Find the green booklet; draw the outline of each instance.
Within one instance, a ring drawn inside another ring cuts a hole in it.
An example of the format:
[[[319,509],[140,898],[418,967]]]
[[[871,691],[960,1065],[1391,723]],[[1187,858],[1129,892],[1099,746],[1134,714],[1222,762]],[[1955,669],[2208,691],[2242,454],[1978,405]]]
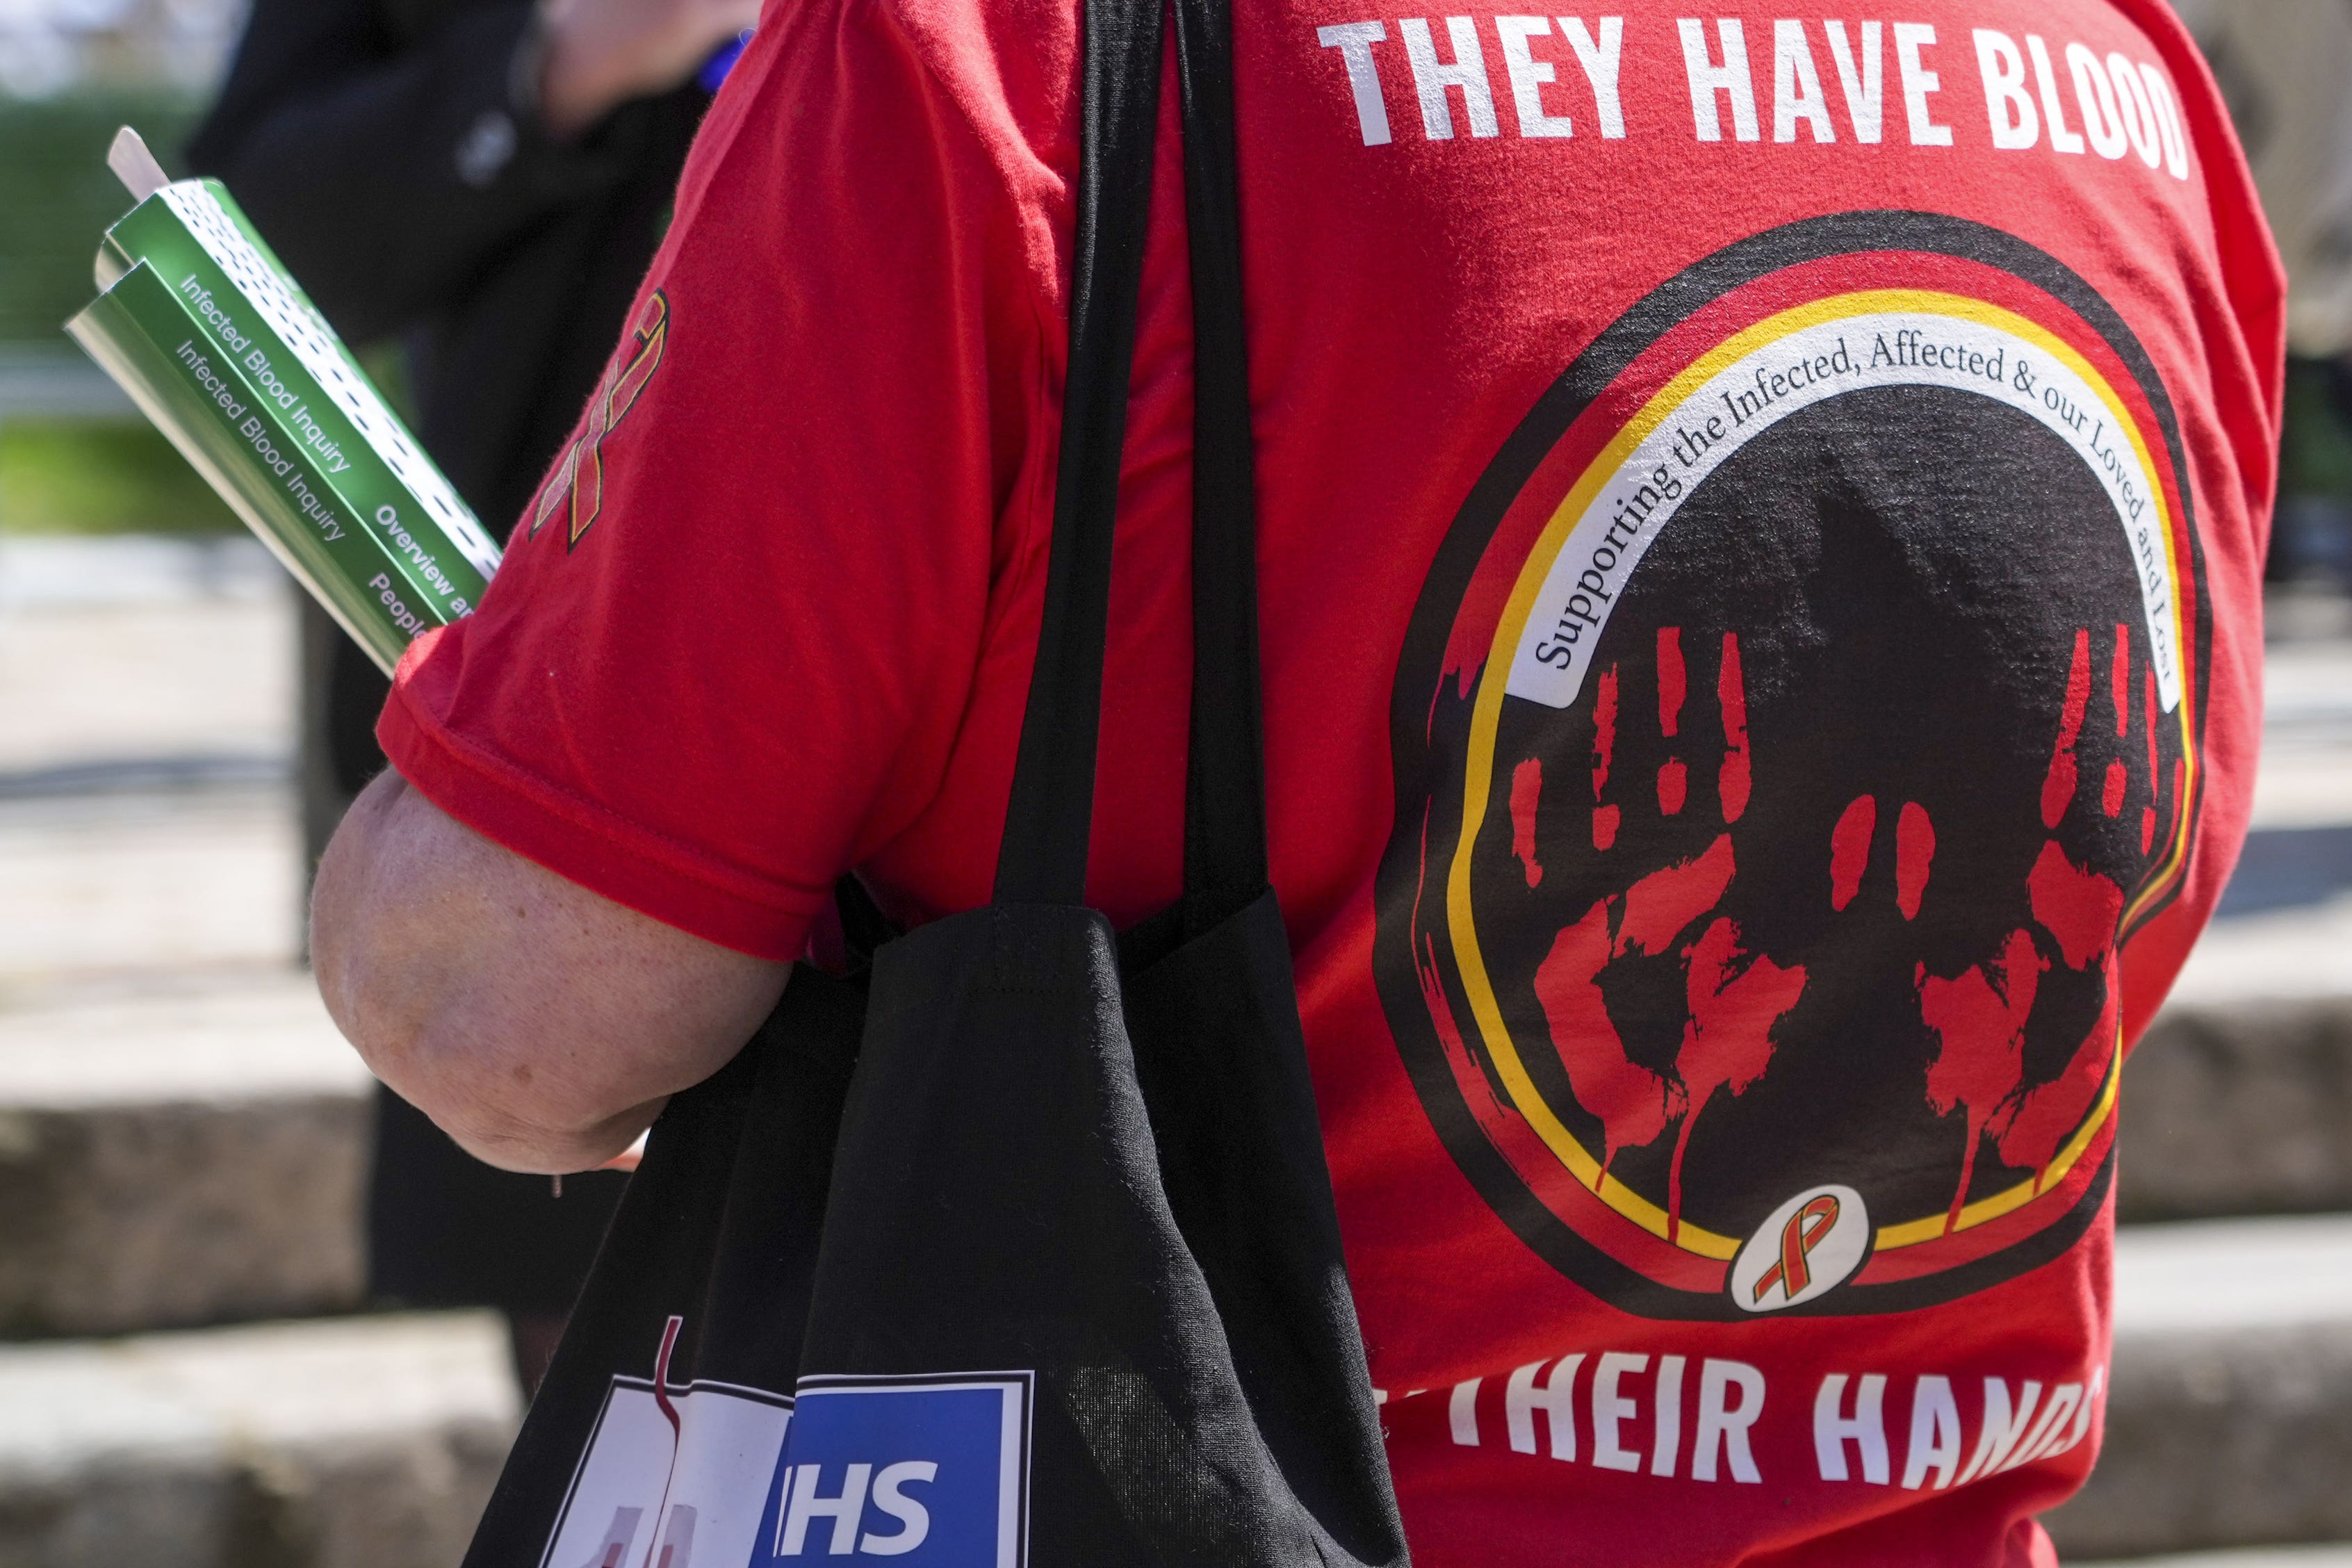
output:
[[[65,328],[381,667],[389,671],[413,637],[471,611],[498,565],[500,552],[366,377],[345,347],[216,181],[169,182],[135,134],[125,128],[108,158],[138,203],[105,234],[95,265],[100,296]]]

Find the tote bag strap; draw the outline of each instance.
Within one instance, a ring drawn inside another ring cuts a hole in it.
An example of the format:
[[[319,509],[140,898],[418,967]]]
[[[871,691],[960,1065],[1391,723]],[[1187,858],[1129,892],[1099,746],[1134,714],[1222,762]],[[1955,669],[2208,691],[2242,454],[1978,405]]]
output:
[[[1253,902],[1268,884],[1256,558],[1255,454],[1245,346],[1229,0],[1175,0],[1195,343],[1193,433],[1193,661],[1186,805],[1184,915],[1186,936],[1197,936]]]
[[[1087,0],[1080,170],[1069,362],[1045,602],[994,889],[996,902],[1084,903],[1119,473],[1157,128],[1162,9],[1160,0]],[[1195,339],[1193,561],[1194,649],[1186,805],[1184,930],[1193,936],[1251,902],[1267,884],[1255,552],[1254,459],[1244,329],[1229,13],[1225,0],[1175,0]]]
[[[1161,0],[1086,0],[1080,157],[1067,370],[1045,606],[994,887],[995,903],[1084,904],[1118,482],[1141,266],[1146,243],[1159,89]]]

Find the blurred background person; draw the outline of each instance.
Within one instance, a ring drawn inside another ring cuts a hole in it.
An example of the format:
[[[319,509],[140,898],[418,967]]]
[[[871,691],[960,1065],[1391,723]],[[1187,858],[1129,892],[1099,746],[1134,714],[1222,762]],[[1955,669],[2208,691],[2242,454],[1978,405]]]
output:
[[[2244,147],[2289,279],[2287,394],[2279,495],[2267,574],[2273,583],[2300,583],[2338,591],[2352,579],[2352,0],[2175,0],[2217,78]],[[2333,613],[2337,602],[2332,591],[2320,603]],[[2273,595],[2273,612],[2289,607]]]
[[[751,0],[257,0],[218,100],[187,147],[193,172],[219,176],[344,338],[356,345],[397,339],[420,439],[494,536],[504,537],[587,399],[668,218],[673,186],[703,111],[759,8]],[[508,1173],[477,1162],[390,1091],[379,1089],[368,1213],[371,1293],[414,1306],[494,1305],[508,1313],[523,1382],[536,1384],[625,1180],[615,1173],[576,1177],[559,1194],[545,1178]],[[384,765],[372,732],[388,687],[361,650],[307,598],[303,604],[300,783],[307,866],[314,863],[352,797]]]

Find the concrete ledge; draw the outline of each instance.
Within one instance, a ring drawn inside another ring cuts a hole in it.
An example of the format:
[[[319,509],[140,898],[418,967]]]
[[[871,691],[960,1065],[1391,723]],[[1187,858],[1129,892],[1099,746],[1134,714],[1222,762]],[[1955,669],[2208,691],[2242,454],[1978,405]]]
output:
[[[360,1208],[366,1152],[368,1077],[325,1017],[305,977],[294,973],[212,991],[0,1013],[0,1334],[94,1334],[350,1309],[362,1290]],[[2126,1072],[2119,1211],[2127,1220],[2352,1209],[2352,988],[2264,1001],[2218,994],[2210,978],[2159,1017]],[[2231,946],[2247,921],[2217,931],[2219,947]]]
[[[2264,1543],[2352,1541],[2352,1218],[2240,1220],[2130,1229],[2118,1234],[2116,1339],[2101,1461],[2083,1492],[2043,1521],[2066,1556],[2098,1557]]]
[[[367,1074],[326,1018],[306,977],[292,973],[239,988],[0,1013],[0,1333],[91,1334],[351,1309],[362,1291],[361,1209],[368,1125]]]
[[[30,1568],[447,1568],[460,1559],[520,1415],[501,1324],[492,1314],[462,1313],[261,1326],[120,1341],[0,1348],[0,1563]]]
[[[2165,1008],[2135,1050],[2123,1079],[2118,1215],[2127,1222],[2256,1214],[2352,1211],[2352,896],[2317,905],[2216,921],[2193,951]]]
[[[2352,996],[2320,994],[2283,999],[2184,1000],[2162,1012],[2132,1054],[2123,1079],[2118,1215],[2127,1222],[2227,1215],[2352,1210]]]

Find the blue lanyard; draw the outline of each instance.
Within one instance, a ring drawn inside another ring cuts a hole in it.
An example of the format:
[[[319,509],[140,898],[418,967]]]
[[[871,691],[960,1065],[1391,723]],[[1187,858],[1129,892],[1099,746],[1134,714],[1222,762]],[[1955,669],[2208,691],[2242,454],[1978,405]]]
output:
[[[707,92],[715,94],[738,61],[752,35],[752,29],[746,29],[735,38],[720,46],[699,68],[695,79],[698,85]]]

